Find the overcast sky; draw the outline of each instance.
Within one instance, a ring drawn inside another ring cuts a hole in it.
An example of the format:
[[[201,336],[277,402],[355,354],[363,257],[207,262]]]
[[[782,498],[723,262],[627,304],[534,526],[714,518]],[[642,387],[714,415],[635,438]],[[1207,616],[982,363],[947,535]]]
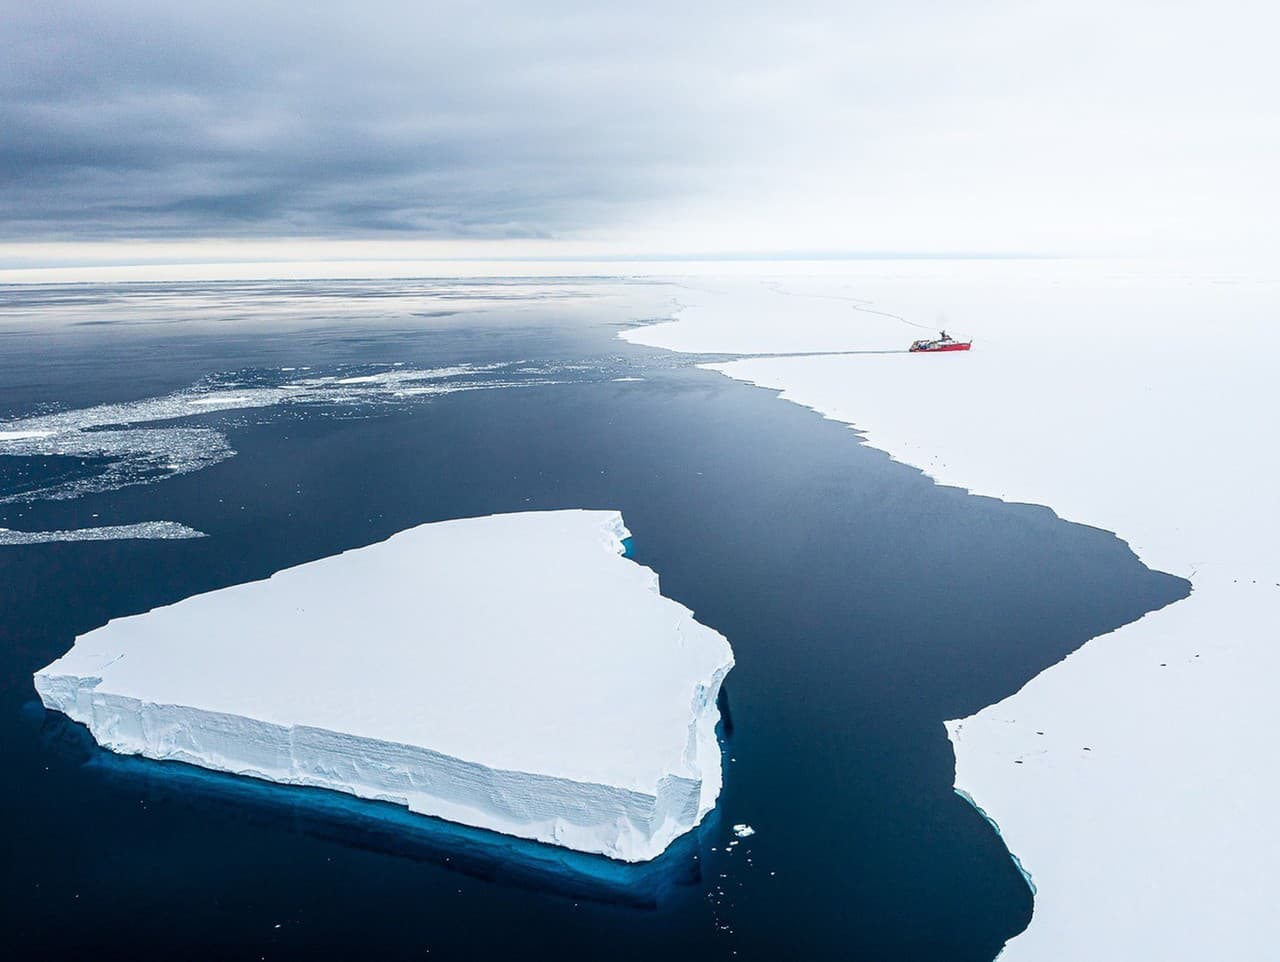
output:
[[[458,248],[642,253],[841,252],[1138,254],[1274,247],[1278,236],[1277,15],[1263,2],[901,2],[567,3],[317,2],[0,0],[0,261],[18,262],[34,242],[67,241],[282,239],[465,242]]]

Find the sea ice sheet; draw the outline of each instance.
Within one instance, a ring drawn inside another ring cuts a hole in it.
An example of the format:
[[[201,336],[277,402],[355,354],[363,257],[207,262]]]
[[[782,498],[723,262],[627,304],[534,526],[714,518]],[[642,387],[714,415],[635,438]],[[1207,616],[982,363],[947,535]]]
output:
[[[841,266],[841,275],[776,282],[702,282],[682,296],[678,320],[628,331],[631,341],[687,352],[744,354],[814,352],[814,356],[743,359],[710,366],[861,430],[868,443],[946,483],[1007,500],[1048,505],[1064,518],[1113,530],[1150,566],[1189,578],[1192,596],[1095,640],[999,703],[947,726],[956,753],[956,786],[993,820],[1037,890],[1031,927],[1008,945],[1001,959],[1048,962],[1275,958],[1280,928],[1274,908],[1274,854],[1280,847],[1272,737],[1280,722],[1273,684],[1280,666],[1280,516],[1269,488],[1280,469],[1273,420],[1280,403],[1275,368],[1277,286],[1273,275],[1207,274],[1199,264],[1061,262]],[[904,353],[923,319],[975,341],[971,353],[929,356]],[[896,343],[894,354],[836,354],[880,349]]]
[[[86,725],[100,744],[117,752],[174,760],[282,783],[323,787],[404,805],[416,812],[629,861],[650,860],[701,820],[715,803],[721,784],[717,694],[734,658],[728,642],[682,606],[659,595],[657,574],[622,557],[626,529],[618,512],[571,510],[503,515],[422,525],[375,544],[110,623],[79,638],[69,653],[35,674],[35,684],[45,704]]]

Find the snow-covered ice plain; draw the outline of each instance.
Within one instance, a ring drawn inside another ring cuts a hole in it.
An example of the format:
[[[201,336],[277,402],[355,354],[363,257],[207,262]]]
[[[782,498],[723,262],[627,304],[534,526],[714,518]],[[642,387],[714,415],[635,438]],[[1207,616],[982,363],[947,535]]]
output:
[[[710,365],[730,377],[761,385],[859,430],[868,443],[946,483],[1007,500],[1047,505],[1064,518],[1117,532],[1149,566],[1192,579],[1193,595],[1086,645],[1000,703],[948,725],[957,760],[956,784],[996,825],[1037,891],[1034,920],[1001,956],[1010,960],[1269,959],[1280,933],[1273,909],[1273,855],[1280,843],[1273,807],[1277,783],[1270,740],[1280,720],[1272,690],[1280,661],[1275,644],[1280,612],[1280,514],[1270,502],[1269,485],[1280,469],[1272,421],[1280,403],[1274,367],[1278,289],[1271,278],[1202,273],[1156,264],[963,263],[893,267],[871,265],[822,278],[689,283],[681,294],[675,321],[630,330],[623,336],[637,343],[694,353],[773,355],[862,352],[803,357],[755,357]],[[905,320],[975,341],[969,355],[908,355],[902,351],[922,330]]]
[[[287,784],[315,786],[405,805],[414,812],[627,861],[651,860],[711,811],[721,787],[717,694],[734,658],[726,638],[695,621],[689,610],[659,594],[656,573],[622,557],[626,529],[618,512],[565,510],[501,515],[420,525],[373,545],[280,571],[266,580],[229,587],[135,616],[117,619],[78,638],[72,651],[35,674],[43,703],[86,725],[99,743],[117,752],[173,760]]]

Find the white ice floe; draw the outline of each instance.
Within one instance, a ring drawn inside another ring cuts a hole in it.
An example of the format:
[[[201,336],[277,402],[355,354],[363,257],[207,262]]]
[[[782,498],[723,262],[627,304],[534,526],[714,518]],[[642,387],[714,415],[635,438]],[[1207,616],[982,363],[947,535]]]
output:
[[[117,752],[174,760],[287,784],[317,786],[402,804],[416,812],[629,861],[651,860],[712,809],[721,785],[717,694],[734,658],[725,638],[695,621],[689,610],[659,594],[657,574],[622,557],[623,521],[618,512],[572,510],[505,515],[422,525],[374,545],[278,572],[268,580],[231,587],[110,623],[77,639],[73,650],[34,676],[43,703],[86,725],[100,744]]]
[[[13,430],[9,431],[0,431],[0,442],[7,442],[37,439],[50,436],[53,432],[41,430]]]
[[[744,839],[755,835],[755,829],[750,825],[743,823],[739,823],[732,826],[732,830],[735,836],[739,839]]]
[[[242,394],[224,395],[214,394],[208,396],[189,399],[188,403],[198,406],[217,406],[240,407],[249,406],[253,400],[253,396]]]
[[[471,390],[522,387],[557,383],[551,376],[503,378],[500,371],[525,362],[505,364],[465,365],[420,369],[399,366],[363,375],[307,376],[268,385],[226,384],[226,377],[167,395],[55,412],[0,423],[0,456],[71,457],[100,462],[87,473],[66,477],[61,474],[45,484],[0,497],[0,503],[43,499],[62,500],[154,481],[203,469],[235,455],[222,430],[197,423],[172,426],[161,423],[219,413],[264,409],[287,405],[370,407]],[[551,369],[535,372],[547,376]]]
[[[1008,960],[1270,960],[1280,937],[1272,856],[1280,847],[1274,800],[1280,785],[1269,740],[1280,725],[1280,704],[1272,691],[1280,666],[1280,519],[1268,487],[1280,471],[1273,418],[1280,405],[1275,363],[1280,292],[1272,279],[1206,278],[1153,265],[970,264],[888,271],[870,266],[847,278],[701,287],[689,294],[689,320],[630,331],[634,341],[681,350],[741,353],[882,349],[890,334],[901,349],[921,334],[909,324],[853,310],[854,301],[975,338],[970,354],[753,358],[714,366],[727,375],[770,388],[864,432],[869,443],[945,482],[1008,500],[1047,504],[1065,518],[1114,531],[1150,566],[1191,578],[1192,597],[1091,642],[1005,700],[948,727],[957,755],[957,784],[996,824],[1038,891],[1032,923],[1005,951]]]
[[[185,525],[170,521],[154,521],[130,524],[102,526],[60,530],[28,531],[0,528],[0,545],[25,545],[58,542],[122,540],[174,540],[206,537],[204,533]]]

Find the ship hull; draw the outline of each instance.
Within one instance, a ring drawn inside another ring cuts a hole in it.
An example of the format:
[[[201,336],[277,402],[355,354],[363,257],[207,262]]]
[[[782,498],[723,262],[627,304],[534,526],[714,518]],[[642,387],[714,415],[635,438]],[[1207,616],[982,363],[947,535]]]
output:
[[[912,353],[934,353],[964,351],[968,351],[971,346],[971,342],[958,342],[950,344],[933,346],[917,347],[913,347],[908,350]]]

